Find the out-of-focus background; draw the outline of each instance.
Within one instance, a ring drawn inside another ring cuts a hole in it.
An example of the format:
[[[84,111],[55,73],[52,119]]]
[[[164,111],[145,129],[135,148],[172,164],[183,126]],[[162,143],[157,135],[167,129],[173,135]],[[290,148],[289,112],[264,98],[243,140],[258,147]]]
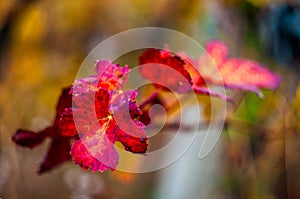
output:
[[[155,1],[141,0],[109,0],[105,1],[95,0],[0,0],[0,198],[6,199],[63,198],[81,199],[96,198],[106,199],[171,198],[258,199],[292,199],[300,198],[300,160],[299,156],[300,146],[300,86],[299,82],[300,60],[300,2],[289,0],[215,0],[210,1],[198,0],[185,1],[159,0]],[[213,38],[221,39],[231,48],[231,55],[251,58],[260,61],[282,76],[282,83],[276,91],[265,91],[263,100],[250,93],[238,95],[241,100],[238,104],[229,106],[225,128],[215,154],[207,157],[213,159],[197,168],[197,157],[184,159],[184,166],[168,171],[158,171],[145,174],[126,174],[118,172],[93,173],[84,171],[71,163],[67,163],[52,171],[41,176],[37,175],[36,171],[47,149],[49,141],[33,150],[18,147],[11,141],[11,137],[18,128],[39,130],[50,124],[54,116],[54,110],[61,88],[72,83],[79,67],[84,58],[99,42],[121,31],[144,26],[156,26],[169,28],[185,33],[201,43]],[[213,166],[213,170],[208,169]]]

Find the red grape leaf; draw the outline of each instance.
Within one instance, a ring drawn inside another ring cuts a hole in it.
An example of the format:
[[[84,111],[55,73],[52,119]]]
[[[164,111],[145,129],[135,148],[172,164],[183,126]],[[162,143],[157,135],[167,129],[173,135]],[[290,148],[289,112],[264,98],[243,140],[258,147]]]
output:
[[[118,64],[112,64],[112,62],[107,60],[98,60],[96,63],[95,69],[97,73],[98,79],[98,87],[100,87],[104,88],[108,90],[112,90],[116,89],[120,90],[125,85],[123,84],[127,81],[128,75],[130,70],[128,66],[120,67],[120,65]]]
[[[191,90],[191,86],[192,82],[190,75],[184,67],[185,63],[179,56],[171,54],[168,50],[148,49],[139,57],[140,70],[140,74],[146,79],[147,79],[154,84],[156,88],[164,90],[173,90],[179,93],[184,93]]]
[[[156,88],[168,91],[175,91],[179,93],[183,93],[194,92],[200,94],[214,96],[229,100],[231,99],[220,93],[215,92],[210,90],[206,87],[204,79],[198,70],[197,63],[183,53],[178,53],[178,55],[174,55],[170,53],[167,49],[163,50],[153,49],[149,49],[144,52],[139,58],[140,69],[140,73],[143,77],[151,82],[157,82],[154,84]],[[147,123],[147,119],[146,114],[143,118]],[[144,66],[140,64],[148,64]],[[170,68],[174,69],[176,70],[170,70]]]
[[[93,171],[97,170],[102,171],[109,169],[114,170],[118,163],[118,155],[113,145],[116,141],[120,141],[128,151],[136,153],[143,153],[147,151],[146,134],[142,126],[137,121],[127,122],[138,117],[141,113],[135,101],[137,91],[131,91],[125,92],[120,90],[125,82],[129,72],[128,66],[122,68],[108,61],[97,61],[96,66],[96,70],[97,74],[82,79],[76,80],[72,87],[64,89],[58,101],[55,120],[51,126],[39,132],[35,133],[31,131],[19,130],[11,139],[19,145],[32,148],[40,144],[47,137],[51,137],[51,143],[46,156],[40,167],[39,172],[40,173],[50,170],[63,162],[71,159],[70,152],[75,163],[83,167],[84,169],[89,168]],[[128,117],[122,117],[124,123],[131,128],[126,129],[133,132],[135,136],[127,133],[116,124],[113,117],[113,106],[117,113],[121,111],[123,113],[128,112]],[[71,141],[73,138],[77,139],[71,149]],[[72,93],[73,95],[73,107],[72,104]],[[125,111],[125,107],[129,107]]]
[[[121,90],[128,77],[129,72],[130,70],[128,66],[121,67],[117,64],[112,64],[112,62],[108,60],[98,60],[97,62],[96,60],[95,68],[96,74],[85,78],[81,78],[77,80],[73,83],[72,92],[75,95],[79,95],[80,93],[84,93],[90,91],[94,91],[98,89],[96,88],[101,88],[105,89],[109,91],[117,90]]]
[[[118,163],[119,156],[114,148],[113,144],[109,141],[105,135],[97,134],[93,136],[85,136],[79,140],[76,141],[73,145],[70,152],[73,158],[74,163],[79,165],[84,169],[90,169],[93,171],[100,171],[102,172],[109,169],[114,170]]]
[[[62,163],[66,161],[72,160],[71,159],[71,157],[69,153],[70,151],[71,146],[71,142],[70,138],[66,138],[62,136],[58,136],[56,139],[52,139],[52,141],[49,148],[46,156],[39,168],[38,173],[41,174],[52,169],[56,167]]]
[[[146,134],[141,126],[135,125],[136,121],[131,120],[138,117],[141,113],[135,101],[137,91],[122,91],[121,89],[127,79],[129,71],[129,67],[121,67],[108,61],[97,61],[96,66],[97,75],[91,76],[84,79],[77,80],[73,89],[74,94],[72,111],[73,119],[75,119],[77,130],[80,135],[81,141],[77,141],[71,151],[74,163],[78,164],[84,168],[89,168],[94,171],[96,170],[103,171],[108,169],[112,170],[118,165],[118,155],[114,148],[114,143],[119,140],[128,151],[136,153],[143,153],[147,151]],[[121,130],[115,121],[115,115],[120,112],[126,116],[121,119],[120,123],[125,124],[130,126],[130,133],[139,132],[139,134],[129,135],[128,131]],[[69,124],[67,117],[66,121],[61,123]],[[75,150],[80,148],[83,151]]]
[[[87,92],[78,94],[73,97],[73,105],[72,112],[74,121],[70,123],[76,123],[77,130],[80,135],[81,141],[76,141],[71,149],[71,153],[74,163],[79,165],[84,169],[88,168],[94,171],[114,170],[118,163],[118,155],[114,147],[114,143],[118,141],[129,151],[135,153],[145,153],[147,149],[147,141],[146,134],[143,128],[137,121],[133,120],[141,114],[141,112],[135,102],[137,91],[118,91],[110,92],[100,87],[94,91],[90,90]],[[67,118],[61,117],[61,124],[69,125],[69,120],[71,117]],[[117,118],[119,119],[117,124],[115,120]],[[66,112],[70,111],[66,108]],[[119,114],[123,117],[118,117]],[[65,119],[68,121],[63,121]]]
[[[199,70],[202,75],[207,82],[219,85],[223,85],[228,88],[256,92],[259,96],[263,96],[259,88],[272,89],[276,89],[280,82],[280,77],[266,68],[266,67],[255,61],[246,59],[238,58],[227,58],[228,51],[227,47],[224,43],[217,41],[212,41],[207,43],[206,49],[213,61],[216,65],[219,72],[222,78],[218,78],[214,73],[209,73],[207,68],[203,64],[203,59],[199,58]]]
[[[19,129],[13,136],[12,139],[12,141],[19,145],[24,147],[33,148],[41,144],[44,140],[48,133],[48,128],[36,133],[31,131]]]
[[[72,108],[66,108],[64,113],[62,114],[60,118],[59,129],[60,134],[65,137],[71,137],[77,134],[77,130],[75,124],[74,125],[74,120],[72,110]]]
[[[48,137],[51,139],[51,143],[45,158],[41,164],[38,172],[41,174],[54,168],[58,166],[62,163],[71,159],[71,156],[69,155],[71,138],[64,137],[58,132],[59,126],[59,121],[62,114],[67,107],[71,107],[72,101],[72,96],[70,93],[70,87],[63,89],[62,93],[59,98],[56,108],[56,115],[52,125],[38,132],[34,132],[26,130],[19,130],[13,135],[12,139],[16,144],[21,146],[31,148],[35,147],[39,145]]]

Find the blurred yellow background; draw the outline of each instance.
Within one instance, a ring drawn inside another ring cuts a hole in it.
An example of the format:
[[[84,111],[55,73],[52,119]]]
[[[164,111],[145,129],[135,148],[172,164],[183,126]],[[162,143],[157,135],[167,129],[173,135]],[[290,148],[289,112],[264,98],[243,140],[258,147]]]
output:
[[[36,171],[47,149],[48,142],[33,150],[21,148],[11,142],[11,137],[18,128],[40,130],[50,124],[54,116],[54,109],[62,87],[72,84],[81,63],[87,54],[100,42],[109,37],[122,31],[137,27],[154,26],[169,28],[182,32],[194,38],[201,43],[212,38],[218,38],[224,40],[232,50],[232,55],[247,57],[258,60],[279,73],[283,82],[277,91],[266,91],[264,100],[253,94],[236,94],[241,98],[240,104],[229,105],[228,116],[222,137],[221,164],[217,166],[220,174],[217,179],[217,183],[211,186],[210,198],[221,199],[234,198],[255,199],[300,198],[300,161],[298,154],[300,147],[299,137],[300,127],[300,94],[299,73],[300,27],[299,4],[295,1],[251,0],[247,1],[227,0],[206,1],[202,0],[159,0],[155,1],[143,0],[109,0],[105,1],[95,0],[86,1],[82,0],[0,0],[0,184],[0,198],[6,199],[63,198],[125,198],[154,198],[159,186],[157,182],[160,177],[160,171],[146,174],[126,174],[118,172],[94,173],[82,170],[70,162],[42,176],[37,176]],[[202,198],[200,194],[193,198]],[[296,33],[292,28],[294,24]],[[181,187],[183,192],[186,187]]]

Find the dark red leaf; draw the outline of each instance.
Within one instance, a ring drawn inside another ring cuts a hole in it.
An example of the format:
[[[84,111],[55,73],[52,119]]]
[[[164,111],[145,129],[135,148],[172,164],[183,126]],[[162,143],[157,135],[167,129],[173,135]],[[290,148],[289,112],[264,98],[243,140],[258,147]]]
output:
[[[49,137],[51,139],[51,143],[47,153],[44,160],[40,165],[39,174],[43,173],[52,169],[58,166],[62,163],[71,159],[69,154],[71,138],[70,138],[64,137],[60,134],[59,128],[60,118],[64,112],[66,108],[72,107],[72,96],[70,92],[70,87],[67,88],[63,89],[62,93],[59,98],[56,109],[56,115],[52,125],[39,132],[35,132],[24,130],[18,130],[12,138],[13,141],[20,146],[32,148],[38,146],[43,142],[45,138]],[[73,136],[72,138],[76,138],[78,136]]]
[[[17,130],[17,132],[13,135],[12,140],[14,142],[18,145],[25,147],[32,148],[33,148],[39,145],[43,142],[47,135],[49,130],[49,128],[47,128],[42,131],[36,133],[31,131],[25,130]]]
[[[62,136],[67,137],[71,137],[77,134],[77,130],[74,121],[72,108],[66,108],[63,114],[61,115],[60,119],[59,128],[59,132]]]
[[[52,141],[49,148],[46,156],[39,168],[38,173],[41,174],[45,172],[49,171],[63,163],[63,162],[71,160],[71,157],[69,153],[71,148],[70,139],[71,138],[66,138],[62,136],[58,136],[58,138],[56,139],[52,139]]]
[[[185,67],[185,63],[179,56],[173,55],[167,50],[149,49],[144,52],[139,58],[140,70],[141,75],[146,79],[147,79],[154,84],[156,88],[166,90],[173,90],[179,93],[183,93],[191,90],[191,86],[192,82],[191,78]]]

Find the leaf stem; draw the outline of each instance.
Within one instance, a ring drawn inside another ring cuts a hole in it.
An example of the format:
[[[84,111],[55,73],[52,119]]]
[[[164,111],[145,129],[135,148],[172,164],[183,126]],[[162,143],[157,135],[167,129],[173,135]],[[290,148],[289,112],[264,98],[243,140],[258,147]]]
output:
[[[152,95],[141,103],[139,107],[141,110],[146,106],[153,103],[158,96],[158,91],[154,91]]]

